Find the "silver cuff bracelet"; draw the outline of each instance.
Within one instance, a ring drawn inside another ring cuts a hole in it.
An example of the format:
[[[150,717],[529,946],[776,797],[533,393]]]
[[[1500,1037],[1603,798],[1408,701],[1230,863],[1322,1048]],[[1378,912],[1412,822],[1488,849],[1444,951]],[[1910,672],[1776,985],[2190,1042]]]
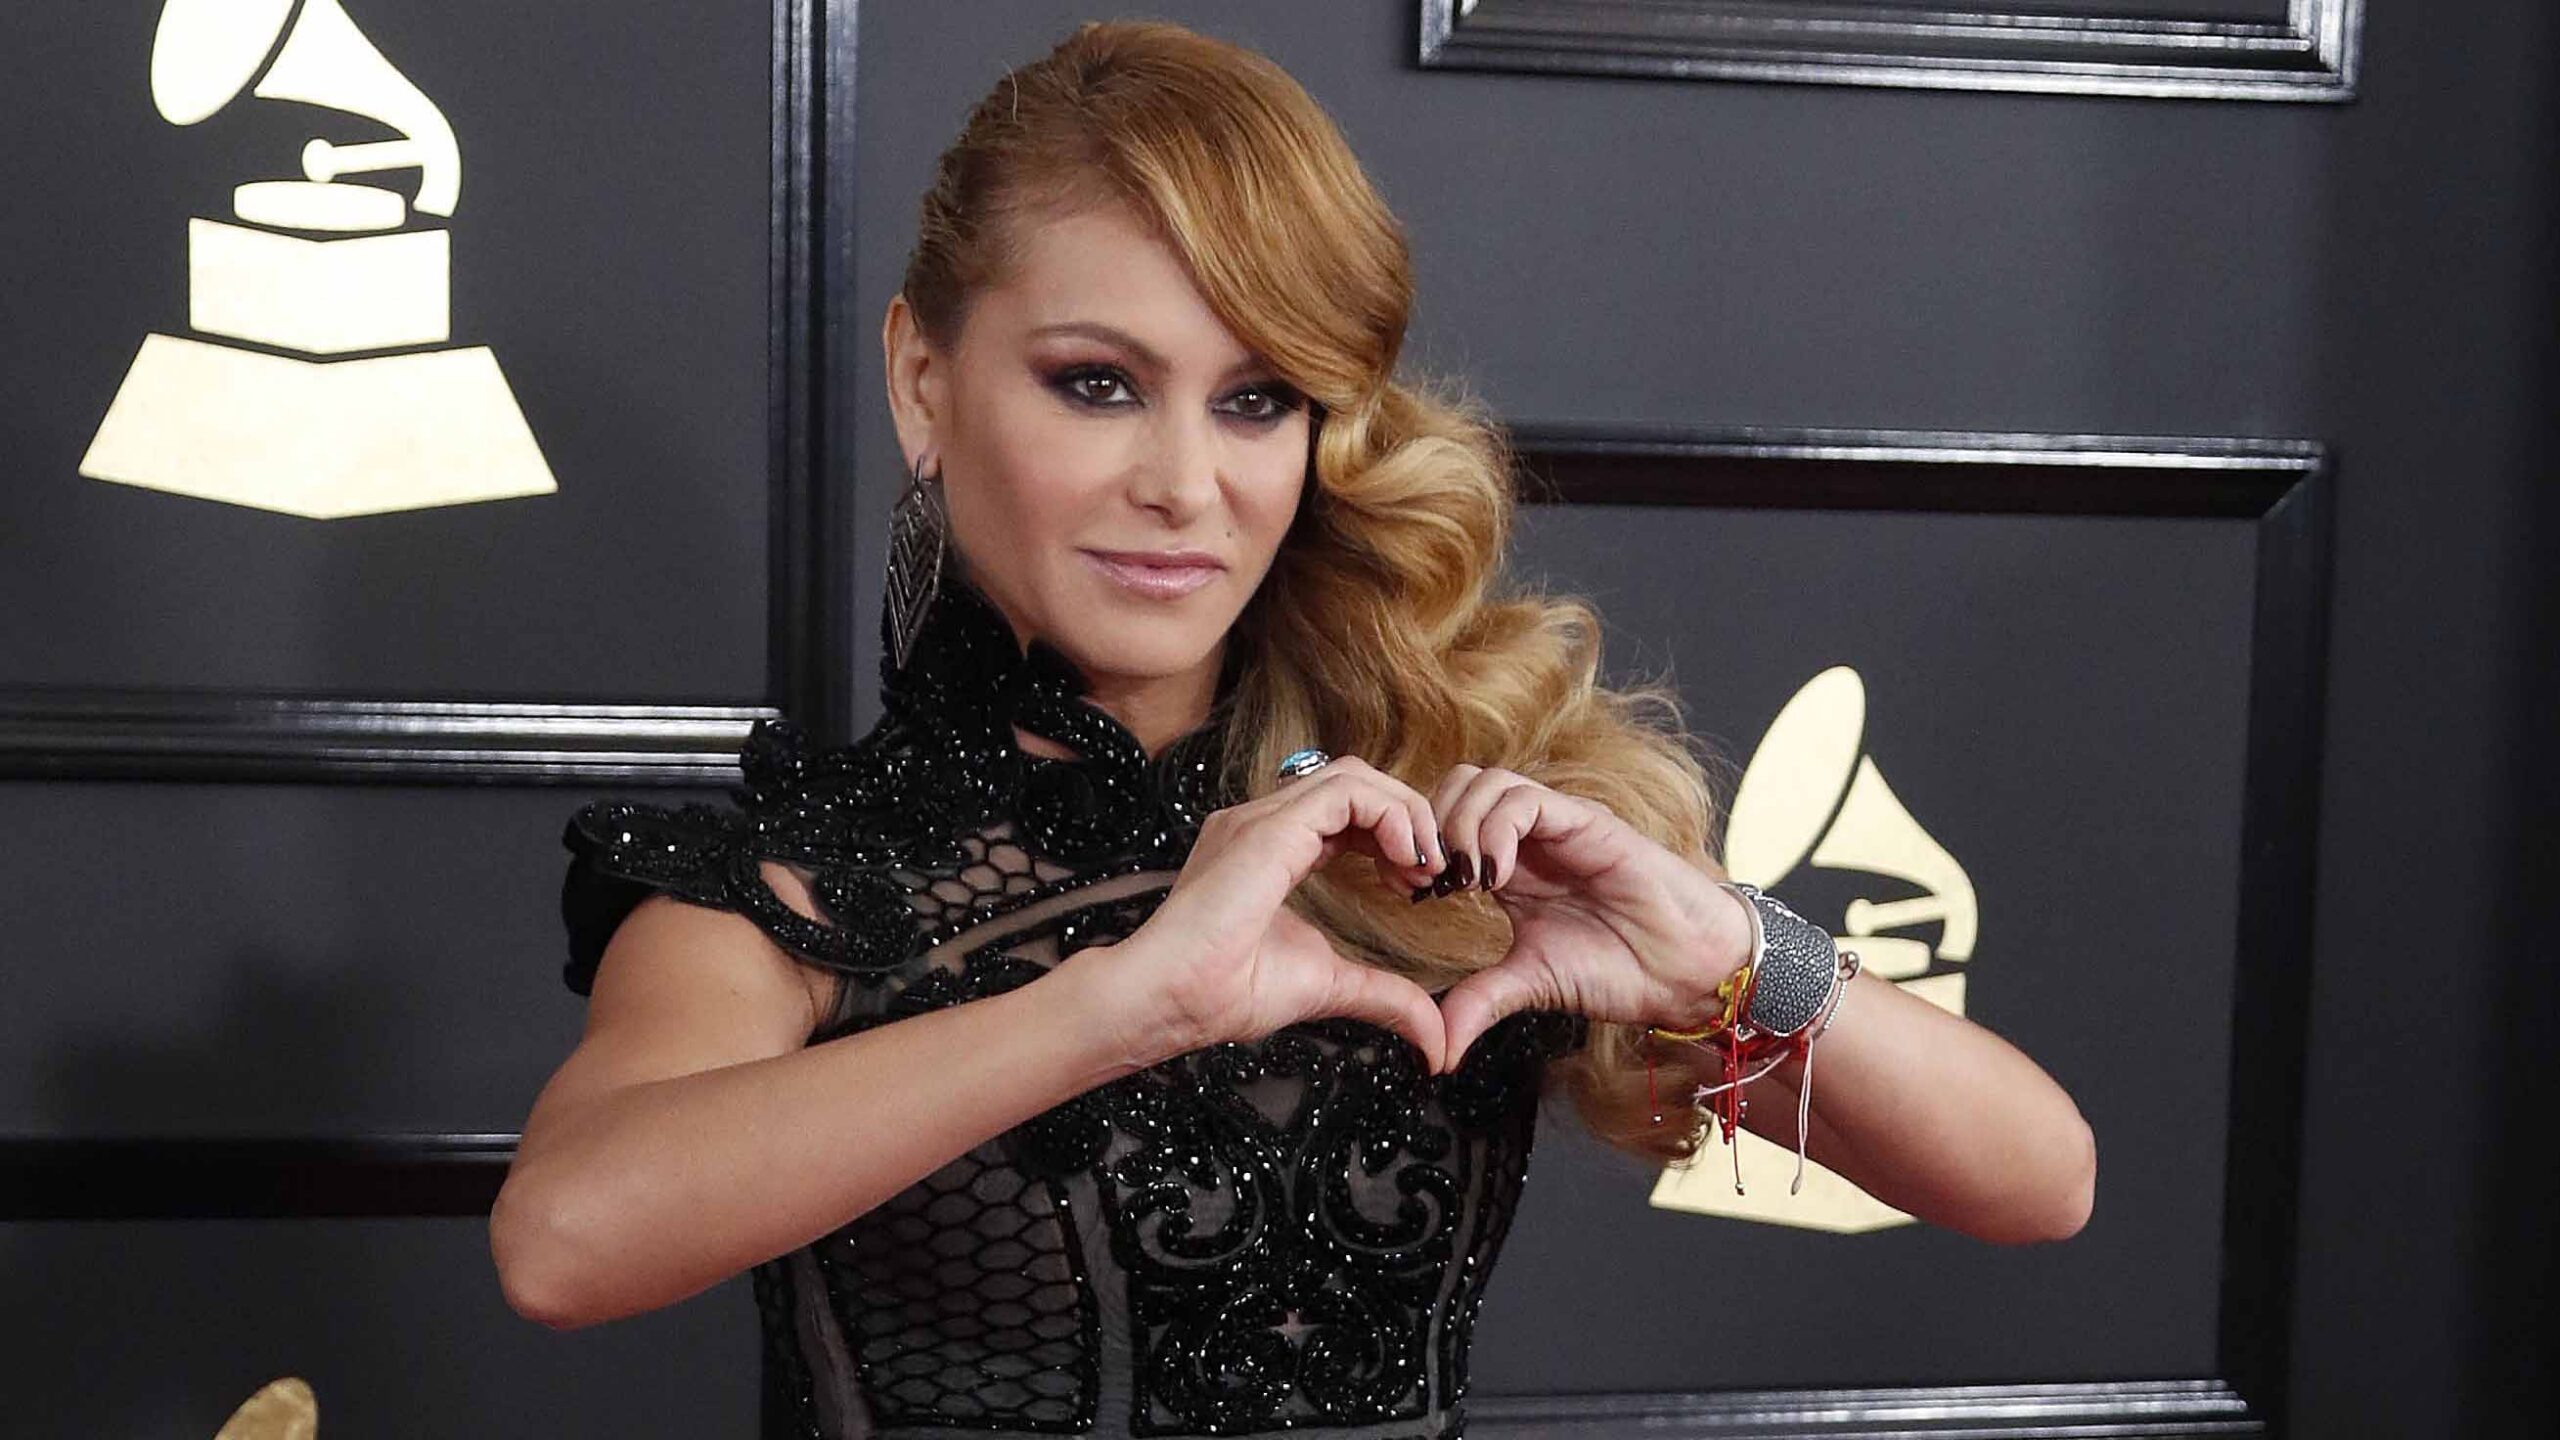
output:
[[[1797,1033],[1819,1017],[1838,982],[1841,957],[1832,936],[1753,884],[1718,882],[1745,900],[1755,919],[1751,959],[1755,969],[1751,1003],[1744,1018],[1751,1027],[1767,1034],[1786,1036]]]

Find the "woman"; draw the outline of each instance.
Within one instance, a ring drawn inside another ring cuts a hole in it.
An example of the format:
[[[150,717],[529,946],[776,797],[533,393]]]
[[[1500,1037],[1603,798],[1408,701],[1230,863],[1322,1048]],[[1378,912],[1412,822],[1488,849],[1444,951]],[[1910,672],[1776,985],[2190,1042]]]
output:
[[[510,1303],[547,1324],[574,1326],[668,1305],[751,1267],[764,1320],[767,1434],[1228,1434],[1312,1426],[1340,1436],[1457,1436],[1470,1323],[1520,1190],[1541,1093],[1569,1093],[1596,1135],[1657,1163],[1691,1158],[1705,1128],[1689,1096],[1724,1085],[1744,1032],[1761,1036],[1742,1119],[1922,1218],[2000,1242],[2066,1237],[2085,1219],[2095,1169],[2088,1129],[2058,1086],[1998,1037],[1843,965],[1785,950],[1811,927],[1725,879],[1707,848],[1710,794],[1666,692],[1600,687],[1597,619],[1583,603],[1505,589],[1509,459],[1482,415],[1393,378],[1412,293],[1403,236],[1321,109],[1267,59],[1167,24],[1089,25],[997,86],[944,157],[883,340],[896,433],[913,471],[893,549],[881,723],[856,744],[813,754],[785,723],[757,728],[739,807],[592,804],[569,825],[570,985],[591,997],[586,1036],[537,1100],[491,1223]],[[1821,1035],[1821,1090],[1797,1129],[1810,1036]],[[1792,1023],[1760,1024],[1790,992],[1804,1005]]]

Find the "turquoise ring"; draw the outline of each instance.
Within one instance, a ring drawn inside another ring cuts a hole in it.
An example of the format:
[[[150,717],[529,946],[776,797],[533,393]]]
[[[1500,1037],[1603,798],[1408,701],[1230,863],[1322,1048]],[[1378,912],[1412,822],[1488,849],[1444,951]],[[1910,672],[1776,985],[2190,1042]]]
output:
[[[1307,774],[1330,762],[1331,757],[1324,750],[1313,748],[1304,748],[1293,752],[1282,760],[1277,768],[1276,779],[1287,780]]]

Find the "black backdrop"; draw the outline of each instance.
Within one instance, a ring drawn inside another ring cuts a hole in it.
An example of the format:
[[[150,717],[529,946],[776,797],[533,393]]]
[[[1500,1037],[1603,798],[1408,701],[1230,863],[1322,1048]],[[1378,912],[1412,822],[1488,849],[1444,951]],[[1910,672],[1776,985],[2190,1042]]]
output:
[[[1943,1414],[2030,1431],[2141,1409],[2204,1430],[2292,1408],[2296,1433],[2496,1434],[2548,1380],[2533,1334],[2549,1164],[2500,1140],[2531,1115],[2537,970],[2517,858],[2550,852],[2513,780],[2546,746],[2514,700],[2559,636],[2529,525],[2553,352],[2547,18],[2524,4],[2373,16],[2346,104],[1943,92],[1417,67],[1415,5],[1300,13],[1201,3],[1166,12],[1270,51],[1333,107],[1413,231],[1424,289],[1416,362],[1467,372],[1527,433],[1563,492],[1524,526],[1522,564],[1601,598],[1626,672],[1672,665],[1707,734],[1739,765],[1797,684],[1844,662],[1868,685],[1868,753],[1983,896],[1968,1005],[2060,1073],[2099,1123],[2099,1213],[2071,1245],[2009,1252],[1914,1228],[1833,1237],[1649,1207],[1651,1178],[1553,1124],[1479,1335],[1477,1415],[1492,1434],[1622,1426],[1629,1406],[1682,1426],[1801,1427],[1781,1406],[1742,1418],[1736,1388],[2004,1385],[2000,1416],[1941,1391],[1831,1396],[1876,1429]],[[14,202],[0,220],[14,270],[0,424],[0,768],[0,1189],[12,1434],[204,1434],[266,1378],[310,1375],[330,1433],[745,1434],[754,1351],[744,1287],[575,1336],[540,1332],[499,1304],[478,1218],[507,1134],[579,1022],[556,978],[557,823],[604,780],[721,779],[713,757],[749,716],[782,705],[840,731],[868,717],[880,514],[897,479],[872,346],[929,160],[979,90],[1086,13],[1066,4],[781,6],[718,15],[349,0],[356,23],[455,123],[466,173],[454,234],[454,345],[491,345],[561,486],[557,495],[324,523],[82,480],[76,462],[143,333],[185,333],[185,218],[221,214],[232,182],[285,173],[302,137],[371,138],[362,121],[248,99],[188,130],[154,115],[145,80],[156,5],[18,13],[0,22]],[[1766,1328],[1724,1329],[1718,1276],[1793,1295]],[[2166,1037],[2126,1021],[2169,993],[2203,1019]],[[1816,872],[1800,883],[1834,910],[1861,889]],[[2476,962],[2410,971],[2425,938]],[[1642,440],[1649,469],[1592,458]]]

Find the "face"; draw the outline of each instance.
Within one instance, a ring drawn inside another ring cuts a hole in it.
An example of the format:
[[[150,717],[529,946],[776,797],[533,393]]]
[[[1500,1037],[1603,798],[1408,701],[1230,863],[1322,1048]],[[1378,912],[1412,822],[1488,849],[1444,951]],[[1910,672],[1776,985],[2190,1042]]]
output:
[[[1237,341],[1205,303],[1176,255],[1124,211],[1108,208],[1027,222],[1018,272],[976,298],[952,354],[932,351],[900,298],[893,301],[884,334],[893,409],[906,456],[941,468],[954,545],[969,576],[1006,614],[1020,639],[1042,636],[1078,665],[1101,693],[1168,686],[1204,699],[1212,692],[1228,629],[1267,573],[1301,497],[1312,420],[1307,400]]]

